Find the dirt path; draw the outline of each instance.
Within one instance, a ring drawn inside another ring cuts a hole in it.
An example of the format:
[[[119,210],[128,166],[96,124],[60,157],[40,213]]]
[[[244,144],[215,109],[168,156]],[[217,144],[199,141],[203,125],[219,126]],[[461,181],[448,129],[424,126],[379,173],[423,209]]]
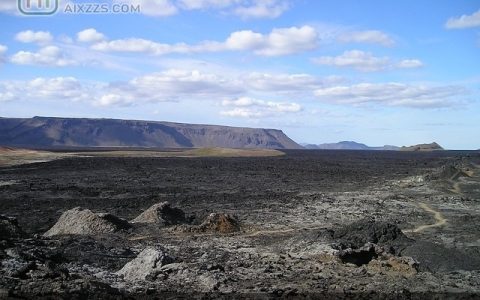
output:
[[[426,204],[424,203],[420,203],[419,206],[426,211],[433,214],[434,218],[437,221],[433,224],[429,224],[421,225],[411,230],[404,230],[404,232],[410,232],[417,233],[429,228],[439,227],[445,225],[447,221],[447,220],[440,212],[433,209]]]
[[[276,229],[268,230],[259,230],[243,236],[247,237],[254,237],[264,235],[270,235],[285,234],[293,232],[303,231],[314,230],[323,229],[326,227],[324,226],[314,226],[310,227],[297,228],[287,229],[282,229],[274,230]]]

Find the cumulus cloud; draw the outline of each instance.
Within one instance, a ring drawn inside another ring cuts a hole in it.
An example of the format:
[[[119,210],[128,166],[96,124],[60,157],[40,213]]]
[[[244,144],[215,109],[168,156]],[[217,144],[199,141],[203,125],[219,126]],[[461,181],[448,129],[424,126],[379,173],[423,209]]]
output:
[[[244,90],[236,82],[219,76],[214,74],[203,73],[195,70],[191,71],[171,69],[163,72],[150,74],[135,78],[127,82],[111,83],[97,99],[96,104],[101,106],[120,105],[132,105],[144,102],[154,102],[177,101],[183,99],[207,99],[223,97],[230,95],[240,94]]]
[[[38,31],[26,30],[28,31],[23,31],[16,34],[15,39],[18,41],[25,43],[34,43],[41,44],[41,45],[50,43],[53,39],[53,37],[50,32],[44,31]]]
[[[104,40],[105,38],[104,34],[103,34],[99,32],[95,29],[94,28],[90,28],[84,30],[77,33],[77,41],[81,42],[90,43],[99,42]]]
[[[66,100],[77,101],[89,99],[89,92],[75,77],[62,77],[46,78],[40,77],[29,81],[8,81],[0,82],[0,101],[6,101],[22,99],[51,100]]]
[[[455,86],[436,86],[416,85],[391,82],[393,83],[364,83],[348,86],[337,86],[318,89],[314,92],[315,96],[322,100],[342,104],[351,104],[355,105],[370,104],[377,104],[389,106],[398,106],[418,108],[435,108],[452,106],[458,104],[460,99],[468,93],[463,87]]]
[[[219,113],[222,115],[232,117],[255,118],[263,117],[274,116],[281,114],[292,113],[296,113],[301,112],[302,108],[299,104],[292,102],[279,102],[260,100],[254,98],[248,97],[241,97],[234,100],[223,100],[222,105],[230,108]]]
[[[318,35],[314,28],[309,26],[304,26],[300,27],[294,27],[273,29],[271,33],[267,35],[256,33],[252,31],[240,31],[232,33],[225,42],[226,48],[232,50],[252,50],[256,55],[272,56],[285,55],[302,52],[315,49],[317,47]]]
[[[263,1],[254,1],[248,6],[240,6],[234,9],[233,8],[233,13],[245,19],[254,18],[271,18],[269,19],[277,18],[290,8],[288,2],[280,0],[265,0]]]
[[[451,18],[446,22],[445,27],[448,29],[460,29],[467,28],[476,27],[480,26],[480,10],[479,10],[474,13],[470,15],[463,15],[459,17],[455,17]]]
[[[295,93],[309,91],[321,87],[335,83],[339,83],[343,81],[343,78],[336,76],[331,76],[323,78],[319,78],[308,74],[277,74],[253,72],[242,77],[243,85],[252,90],[261,91],[281,92],[290,93]]]
[[[224,42],[210,41],[205,41],[195,45],[190,45],[182,43],[176,44],[168,44],[155,42],[150,40],[134,38],[113,40],[100,42],[93,45],[92,49],[100,51],[134,52],[143,53],[147,53],[153,55],[162,55],[174,53],[193,53],[208,52],[231,51],[252,51],[254,54],[264,56],[274,56],[287,55],[307,51],[316,48],[318,40],[318,35],[314,28],[309,26],[301,27],[279,28],[274,29],[268,34],[257,33],[249,30],[233,32]]]
[[[322,65],[326,65],[338,67],[348,67],[359,71],[368,72],[379,71],[396,68],[417,68],[423,66],[422,61],[415,59],[406,59],[394,64],[389,57],[375,57],[372,53],[359,50],[349,50],[351,51],[346,51],[342,54],[338,56],[324,56],[313,59],[313,62]]]
[[[348,67],[353,68],[360,71],[377,71],[386,69],[390,63],[390,59],[387,57],[374,57],[371,53],[358,50],[349,50],[351,51],[346,51],[342,54],[338,56],[323,56],[318,58],[312,59],[315,63],[323,65],[327,65],[339,67]]]
[[[42,48],[37,51],[39,52],[20,51],[13,55],[9,60],[13,63],[23,65],[33,65],[50,66],[61,67],[75,65],[79,64],[75,60],[68,57],[59,47],[55,46],[48,46]]]
[[[359,43],[376,44],[388,47],[392,47],[395,43],[394,39],[387,34],[383,32],[376,30],[368,30],[366,31],[359,31],[349,32],[339,35],[337,39],[341,42],[346,43]]]

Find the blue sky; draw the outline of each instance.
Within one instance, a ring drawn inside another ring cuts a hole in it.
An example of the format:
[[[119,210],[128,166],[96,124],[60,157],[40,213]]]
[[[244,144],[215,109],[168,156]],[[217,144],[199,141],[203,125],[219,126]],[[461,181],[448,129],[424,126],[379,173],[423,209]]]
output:
[[[54,116],[123,118],[256,127],[280,128],[297,142],[318,143],[353,140],[374,146],[386,144],[405,145],[436,141],[448,149],[480,149],[480,71],[480,1],[324,1],[302,0],[106,0],[61,2],[59,11],[51,16],[23,16],[17,10],[17,0],[1,0],[0,9],[0,117]],[[82,4],[85,10],[89,3],[105,4],[109,11],[105,13],[68,13],[65,9]],[[140,12],[116,14],[111,11],[118,4],[139,7]]]

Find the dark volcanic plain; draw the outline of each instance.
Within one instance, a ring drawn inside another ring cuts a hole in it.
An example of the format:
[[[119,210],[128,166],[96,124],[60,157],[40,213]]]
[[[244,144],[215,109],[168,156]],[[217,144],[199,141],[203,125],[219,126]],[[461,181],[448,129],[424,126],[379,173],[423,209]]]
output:
[[[306,298],[310,297],[375,299],[480,298],[480,153],[446,151],[430,152],[282,150],[287,155],[271,157],[215,158],[95,157],[68,157],[53,161],[0,168],[0,214],[16,218],[25,235],[10,238],[0,237],[0,298],[16,297],[37,298],[115,298],[154,297],[167,298],[201,296],[208,298]],[[104,234],[43,236],[65,211],[77,207],[87,208],[96,213],[109,213],[126,220],[134,219],[152,205],[166,201],[185,212],[185,225],[133,224],[127,229]],[[165,255],[153,273],[138,281],[116,272],[147,248],[156,249]],[[201,222],[212,213],[224,213],[235,217],[239,229],[228,232],[199,230]]]

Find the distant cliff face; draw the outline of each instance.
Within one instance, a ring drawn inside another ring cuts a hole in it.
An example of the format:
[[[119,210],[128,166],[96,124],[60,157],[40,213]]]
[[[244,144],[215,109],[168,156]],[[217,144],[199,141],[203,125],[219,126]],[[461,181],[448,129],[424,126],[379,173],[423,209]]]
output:
[[[106,119],[86,119],[35,117],[26,119],[12,118],[0,118],[0,145],[7,146],[30,147],[46,147],[59,146],[82,147],[111,147],[116,146],[139,147],[180,148],[205,147],[252,148],[291,149],[303,148],[293,141],[280,130],[232,127],[211,125],[199,125],[164,122]]]
[[[435,142],[428,144],[420,144],[406,147],[404,146],[399,149],[402,151],[428,151],[445,150],[440,145]]]

